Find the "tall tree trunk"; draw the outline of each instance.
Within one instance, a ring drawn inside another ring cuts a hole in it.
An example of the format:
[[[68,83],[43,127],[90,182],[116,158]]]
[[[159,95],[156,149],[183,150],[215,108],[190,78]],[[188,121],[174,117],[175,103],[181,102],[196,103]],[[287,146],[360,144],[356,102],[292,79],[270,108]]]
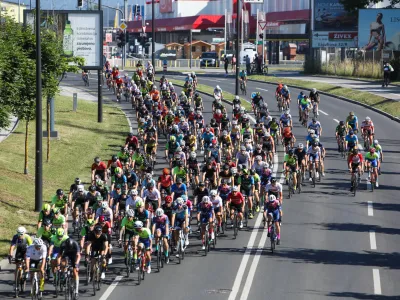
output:
[[[50,103],[49,99],[51,98],[47,98],[47,102],[46,100],[47,106],[47,154],[46,161],[49,162],[50,148]]]
[[[29,120],[26,120],[26,125],[25,142],[25,152],[24,159],[25,157],[24,166],[24,174],[28,174],[28,142],[29,124]]]

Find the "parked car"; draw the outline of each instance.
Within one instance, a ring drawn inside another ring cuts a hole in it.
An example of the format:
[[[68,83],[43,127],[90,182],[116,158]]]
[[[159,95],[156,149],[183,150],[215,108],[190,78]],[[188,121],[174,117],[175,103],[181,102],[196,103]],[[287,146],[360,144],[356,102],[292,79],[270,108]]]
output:
[[[200,58],[200,67],[219,67],[219,58],[217,53],[215,52],[203,52]]]

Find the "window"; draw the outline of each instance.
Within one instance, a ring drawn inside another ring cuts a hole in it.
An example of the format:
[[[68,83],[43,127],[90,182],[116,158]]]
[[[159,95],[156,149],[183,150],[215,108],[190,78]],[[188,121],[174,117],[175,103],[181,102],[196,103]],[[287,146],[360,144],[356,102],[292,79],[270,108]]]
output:
[[[202,46],[201,48],[202,50],[200,51],[205,52],[208,50],[206,50],[206,46]]]
[[[190,51],[195,52],[196,52],[196,47],[194,46],[190,47],[193,49]]]

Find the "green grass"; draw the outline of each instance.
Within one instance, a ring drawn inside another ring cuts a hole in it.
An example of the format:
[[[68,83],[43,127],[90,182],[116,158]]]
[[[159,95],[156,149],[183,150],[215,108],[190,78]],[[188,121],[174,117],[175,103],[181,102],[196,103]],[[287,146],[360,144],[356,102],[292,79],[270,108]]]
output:
[[[202,92],[211,94],[211,96],[214,92],[214,88],[206,85],[200,84],[199,83],[196,89],[198,92]],[[223,91],[224,99],[225,100],[229,101],[227,102],[231,102],[234,100],[235,96],[235,95],[232,94],[225,91]],[[241,105],[245,107],[247,111],[251,111],[253,109],[252,108],[251,104],[246,101],[245,99],[241,98],[242,105],[241,103]],[[173,79],[172,81],[174,85],[183,86],[185,82],[180,80],[177,80]]]
[[[357,91],[349,88],[345,88],[338,86],[325,83],[280,77],[279,78],[270,76],[252,75],[248,77],[250,79],[273,82],[276,83],[285,83],[289,85],[296,85],[309,90],[315,88],[320,91],[326,92],[334,95],[348,98],[354,100],[358,102],[363,103],[381,110],[386,112],[396,117],[400,117],[400,102],[392,100],[387,99],[367,92]]]
[[[48,201],[58,188],[62,188],[67,192],[75,177],[81,178],[83,182],[90,182],[90,167],[94,157],[99,155],[104,161],[118,151],[125,135],[130,130],[124,114],[120,109],[109,105],[104,105],[103,112],[103,123],[97,123],[97,103],[79,100],[77,113],[72,111],[72,97],[57,96],[56,100],[55,115],[56,129],[59,133],[60,139],[50,141],[50,161],[46,163],[46,146],[47,140],[43,138],[43,200]],[[2,178],[0,182],[0,237],[0,257],[4,256],[8,250],[9,242],[17,227],[21,225],[25,226],[30,233],[36,233],[36,220],[38,213],[34,212],[35,135],[35,122],[31,121],[28,140],[29,154],[29,174],[24,176],[24,152],[25,122],[21,122],[14,133],[0,144],[0,168],[2,172]],[[45,121],[42,128],[46,128]]]

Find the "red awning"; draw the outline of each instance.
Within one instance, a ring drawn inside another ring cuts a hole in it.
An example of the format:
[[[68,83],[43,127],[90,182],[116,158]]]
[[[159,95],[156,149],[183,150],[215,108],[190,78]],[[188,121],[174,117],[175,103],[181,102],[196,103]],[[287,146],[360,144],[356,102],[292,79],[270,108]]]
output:
[[[178,31],[194,29],[222,28],[224,28],[225,17],[222,15],[202,15],[198,16],[194,16],[177,18],[159,19],[155,20],[155,28],[156,32],[163,32]],[[131,21],[127,23],[128,27],[127,32],[142,32],[142,21]],[[151,24],[151,20],[147,20],[150,26],[146,26],[146,32],[152,32]]]
[[[310,11],[308,10],[297,10],[295,11],[289,11],[275,12],[271,12],[266,14],[266,20],[269,21],[286,21],[284,22],[291,21],[307,21],[307,23],[310,19]]]

